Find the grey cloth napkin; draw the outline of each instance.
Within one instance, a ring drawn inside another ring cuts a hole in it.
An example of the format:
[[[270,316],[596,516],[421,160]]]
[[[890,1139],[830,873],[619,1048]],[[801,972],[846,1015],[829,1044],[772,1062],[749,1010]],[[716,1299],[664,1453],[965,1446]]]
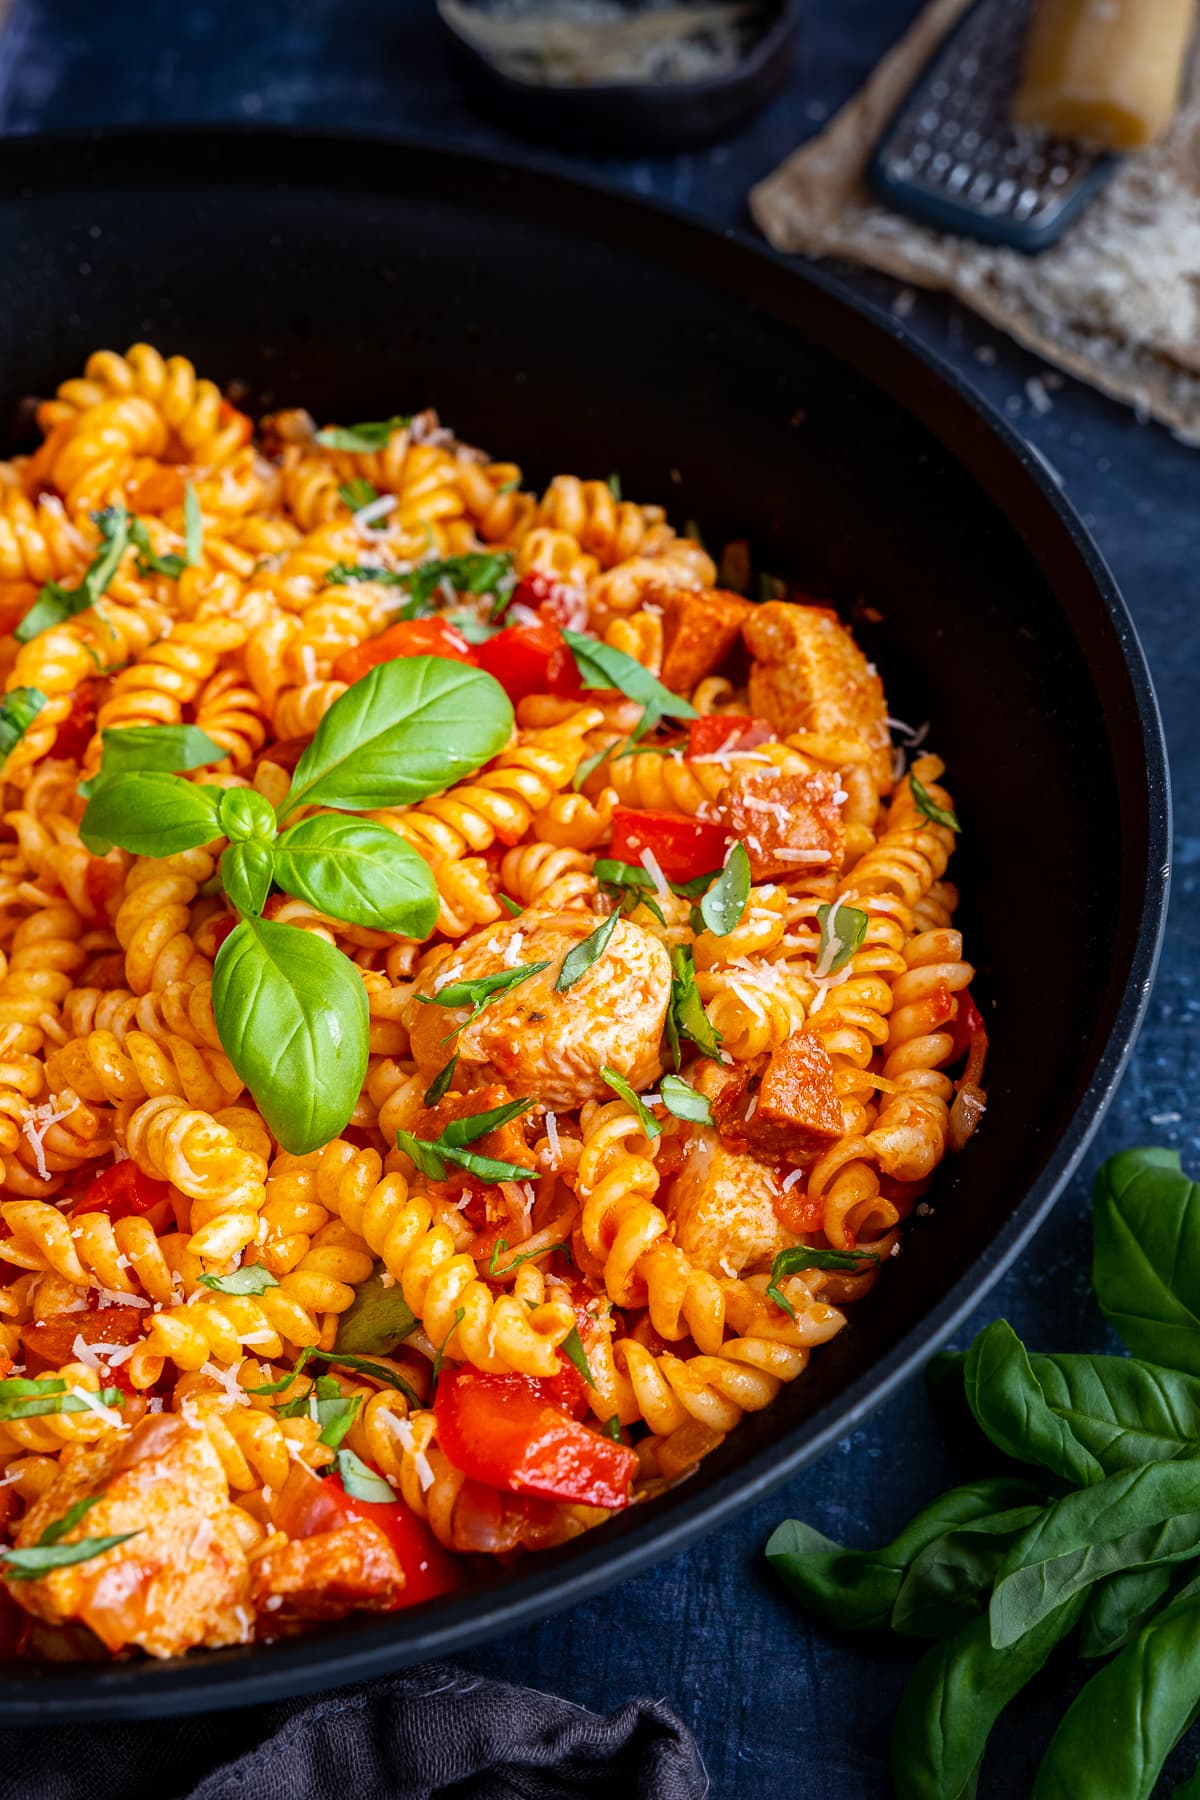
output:
[[[554,1696],[482,1678],[448,1665],[427,1664],[381,1680],[304,1701],[163,1722],[48,1728],[0,1732],[0,1800],[379,1800],[589,1800],[606,1795],[628,1800],[704,1800],[709,1784],[693,1736],[660,1700],[632,1700],[605,1717]]]

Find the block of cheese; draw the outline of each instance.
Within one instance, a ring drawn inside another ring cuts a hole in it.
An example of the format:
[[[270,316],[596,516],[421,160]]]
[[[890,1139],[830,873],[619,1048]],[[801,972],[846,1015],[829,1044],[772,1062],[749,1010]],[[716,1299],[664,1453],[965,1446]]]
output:
[[[1183,65],[1194,21],[1195,0],[1037,0],[1014,110],[1015,122],[1110,150],[1134,149],[1155,141],[1169,124],[1177,105]]]

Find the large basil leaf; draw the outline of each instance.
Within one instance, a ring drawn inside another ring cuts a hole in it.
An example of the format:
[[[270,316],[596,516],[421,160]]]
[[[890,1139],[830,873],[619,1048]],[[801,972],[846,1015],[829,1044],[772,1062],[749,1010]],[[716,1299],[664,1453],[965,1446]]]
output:
[[[1155,1464],[1124,1471],[1090,1487],[1069,1494],[1051,1506],[1010,1551],[1000,1569],[990,1608],[993,1643],[999,1648],[1014,1643],[1071,1594],[1118,1570],[1187,1559],[1195,1555],[1200,1532],[1200,1465],[1199,1461]]]
[[[1038,1672],[1058,1643],[1071,1631],[1083,1602],[1080,1595],[1057,1608],[1013,1647],[997,1651],[990,1641],[987,1616],[981,1615],[925,1653],[908,1684],[895,1717],[892,1747],[892,1770],[897,1800],[963,1800],[974,1795],[978,1772],[992,1728],[1005,1708]],[[1087,1790],[1076,1788],[1073,1800]]]
[[[317,815],[287,829],[274,846],[275,879],[279,886],[330,916],[359,925],[421,939],[432,933],[439,912],[439,893],[431,870],[422,857],[403,839],[383,825],[337,815]]]
[[[410,803],[440,791],[481,766],[506,745],[513,730],[513,709],[501,686],[487,673],[444,658],[420,656],[392,660],[375,668],[341,695],[323,719],[298,764],[281,817],[302,805],[320,804],[342,810],[363,811]]]
[[[79,785],[79,792],[87,799],[102,781],[137,771],[171,772],[190,769],[223,760],[229,753],[195,725],[109,727],[102,732],[102,760],[97,776]]]
[[[1179,1573],[1178,1565],[1161,1564],[1118,1571],[1099,1582],[1089,1592],[1080,1625],[1079,1654],[1085,1659],[1110,1655],[1123,1648],[1148,1620],[1175,1582]]]
[[[875,1551],[846,1550],[798,1520],[786,1521],[776,1529],[765,1548],[773,1573],[805,1610],[841,1631],[876,1630],[887,1626],[907,1569],[925,1547],[955,1527],[1039,1498],[1031,1482],[1016,1478],[989,1478],[949,1490],[916,1516],[891,1544]]]
[[[1034,1783],[1033,1800],[1149,1800],[1168,1755],[1200,1711],[1200,1591],[1194,1582],[1173,1604],[1144,1627],[1132,1643],[1089,1681],[1071,1705],[1056,1731]]]
[[[1136,1149],[1111,1157],[1098,1172],[1093,1192],[1093,1281],[1100,1305],[1131,1352],[1145,1360],[1200,1376],[1200,1187],[1181,1172],[1178,1153],[1162,1149]]]
[[[1023,1344],[1006,1320],[997,1320],[980,1332],[968,1350],[963,1370],[965,1396],[981,1429],[1006,1454],[1019,1461],[1038,1464],[1075,1485],[1084,1486],[1103,1479],[1105,1471],[1097,1459],[1075,1437],[1069,1425],[1048,1403]]]
[[[102,855],[117,845],[135,854],[159,858],[173,855],[205,844],[222,835],[219,819],[220,789],[198,786],[168,772],[146,771],[119,776],[101,783],[88,803],[79,828],[82,841],[93,854]]]
[[[222,885],[230,901],[240,914],[257,915],[261,913],[272,885],[274,862],[271,847],[261,842],[242,841],[231,844],[222,855],[219,866]]]
[[[349,1120],[366,1074],[369,1036],[368,1005],[361,975],[352,963],[324,939],[286,924],[244,918],[221,946],[213,972],[213,1002],[222,1045],[280,1144],[291,1153],[305,1154],[337,1136]]]
[[[380,1266],[358,1287],[351,1307],[339,1317],[334,1349],[342,1352],[387,1355],[417,1328],[418,1321],[403,1297],[401,1286]]]
[[[1122,1356],[1048,1355],[1030,1354],[1030,1366],[1048,1405],[1062,1418],[1076,1440],[1100,1463],[1106,1475],[1146,1463],[1200,1454],[1200,1379]]]
[[[983,1608],[985,1595],[990,1591],[999,1563],[1018,1536],[1034,1523],[1044,1509],[1036,1504],[1004,1510],[953,1529],[921,1549],[904,1576],[891,1617],[892,1630],[913,1637],[942,1637],[952,1633]]]

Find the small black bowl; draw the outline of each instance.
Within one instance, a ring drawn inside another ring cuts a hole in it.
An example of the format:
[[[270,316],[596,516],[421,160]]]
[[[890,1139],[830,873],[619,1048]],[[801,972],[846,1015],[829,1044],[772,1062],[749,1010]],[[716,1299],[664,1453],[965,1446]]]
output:
[[[729,133],[773,98],[790,73],[796,21],[795,0],[763,0],[760,28],[743,58],[731,72],[693,82],[610,82],[576,86],[550,85],[508,75],[469,41],[438,11],[466,85],[482,111],[516,134],[567,147],[617,154],[667,151],[716,139]],[[488,0],[479,0],[479,10],[487,10]]]

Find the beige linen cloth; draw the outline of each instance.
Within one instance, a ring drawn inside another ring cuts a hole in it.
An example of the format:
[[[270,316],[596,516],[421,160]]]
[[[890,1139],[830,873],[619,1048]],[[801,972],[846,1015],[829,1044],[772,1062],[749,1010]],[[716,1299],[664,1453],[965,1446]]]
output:
[[[1181,107],[1168,136],[1152,149],[1125,158],[1117,173],[1055,247],[1035,258],[936,232],[882,206],[865,187],[865,168],[878,137],[929,56],[971,0],[932,0],[858,93],[817,137],[806,143],[750,194],[754,218],[779,250],[852,259],[921,286],[944,289],[1050,362],[1171,427],[1177,435],[1200,446],[1200,53],[1193,56]]]

